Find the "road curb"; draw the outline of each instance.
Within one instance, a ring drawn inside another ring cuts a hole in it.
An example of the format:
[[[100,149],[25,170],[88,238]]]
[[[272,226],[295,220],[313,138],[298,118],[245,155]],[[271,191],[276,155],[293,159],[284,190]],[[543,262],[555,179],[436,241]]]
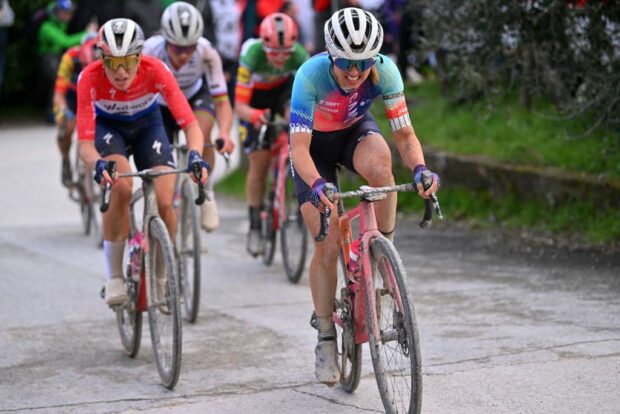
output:
[[[620,180],[608,177],[585,173],[574,173],[555,168],[547,168],[523,165],[511,165],[479,156],[470,156],[456,155],[432,149],[425,149],[425,157],[427,165],[432,169],[440,174],[444,185],[457,185],[464,186],[473,190],[482,190],[489,191],[493,197],[514,194],[523,199],[543,202],[549,206],[556,206],[562,203],[580,199],[592,200],[601,211],[607,211],[620,208]]]

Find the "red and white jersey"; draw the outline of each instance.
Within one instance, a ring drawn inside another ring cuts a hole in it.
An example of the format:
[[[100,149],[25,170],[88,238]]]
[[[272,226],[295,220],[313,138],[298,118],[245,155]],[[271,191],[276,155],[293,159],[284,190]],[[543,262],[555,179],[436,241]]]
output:
[[[219,97],[227,95],[227,85],[223,71],[221,58],[218,52],[208,40],[204,38],[200,38],[197,44],[197,47],[187,63],[178,69],[174,68],[166,50],[166,43],[165,38],[161,35],[155,35],[146,40],[143,49],[143,54],[149,55],[158,58],[166,64],[175,77],[186,98],[191,98],[202,88],[203,82],[203,75],[206,77],[208,89],[211,96],[215,99]],[[160,100],[159,104],[166,104]]]
[[[195,115],[172,74],[162,62],[149,56],[142,56],[136,76],[129,88],[125,91],[119,90],[112,85],[105,74],[102,61],[97,61],[89,65],[82,71],[78,80],[77,93],[78,100],[77,113],[77,128],[79,140],[94,140],[95,132],[96,117],[104,117],[108,119],[130,122],[158,109],[157,100],[160,94],[167,103],[180,129],[196,121]]]

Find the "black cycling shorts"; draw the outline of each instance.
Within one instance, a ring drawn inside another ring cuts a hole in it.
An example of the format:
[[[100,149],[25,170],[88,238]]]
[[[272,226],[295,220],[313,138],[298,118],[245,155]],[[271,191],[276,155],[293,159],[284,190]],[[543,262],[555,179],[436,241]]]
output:
[[[254,89],[251,100],[249,105],[254,108],[261,109],[270,109],[272,115],[279,114],[283,117],[285,108],[289,107],[292,91],[293,79],[291,76],[286,82],[276,88],[269,90],[258,90]],[[258,141],[258,131],[252,126],[250,122],[242,121],[239,128],[240,139],[247,154],[259,149],[265,150],[270,149],[273,144],[275,136],[275,132],[273,128],[269,127],[266,132],[266,137],[259,148]]]
[[[129,122],[110,119],[100,116],[96,117],[95,147],[102,157],[118,154],[128,158],[133,154],[135,164],[138,170],[148,169],[153,167],[166,165],[172,167],[176,166],[172,154],[172,149],[165,132],[160,111],[155,107],[152,111],[138,119]]]
[[[215,117],[215,106],[212,98],[207,88],[206,82],[203,82],[202,88],[191,97],[188,101],[191,107],[194,112],[201,111],[206,111],[213,117]],[[162,116],[165,130],[170,142],[172,143],[174,134],[180,130],[178,125],[168,106],[161,105],[159,106]]]
[[[356,173],[353,163],[353,157],[356,147],[361,140],[365,137],[372,134],[380,134],[380,130],[376,122],[371,114],[368,111],[360,120],[348,128],[341,130],[327,132],[313,131],[310,146],[310,155],[320,175],[328,182],[334,183],[336,179],[336,171],[337,165],[343,165],[352,172]],[[304,203],[312,200],[312,189],[299,175],[296,171],[293,164],[295,190],[300,207]]]

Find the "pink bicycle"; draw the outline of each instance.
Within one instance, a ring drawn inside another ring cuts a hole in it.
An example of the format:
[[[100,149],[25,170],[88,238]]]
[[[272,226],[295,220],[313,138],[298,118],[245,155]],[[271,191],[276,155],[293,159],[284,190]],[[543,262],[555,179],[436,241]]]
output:
[[[413,304],[409,297],[405,268],[395,246],[378,230],[373,202],[385,199],[388,192],[407,192],[416,191],[412,184],[376,188],[363,186],[359,190],[339,193],[338,212],[339,218],[341,271],[339,275],[333,318],[338,330],[341,377],[341,385],[346,392],[353,392],[359,384],[362,363],[361,350],[363,343],[368,342],[375,375],[384,407],[387,413],[419,413],[421,408],[422,390],[422,379],[419,337]],[[419,225],[424,228],[431,225],[433,210],[442,218],[437,198],[433,196],[431,200],[425,200],[426,209],[424,219]],[[317,240],[327,235],[329,210],[321,215],[321,227]],[[345,212],[342,199],[359,197],[361,202],[355,207]],[[352,238],[352,220],[358,220],[359,233],[357,239]],[[359,255],[356,261],[352,259],[351,250],[359,246]],[[425,178],[425,188],[429,187],[432,182],[430,172]]]
[[[264,203],[264,208],[261,214],[263,249],[262,258],[265,265],[270,266],[273,261],[275,253],[277,234],[280,233],[280,244],[284,268],[288,279],[292,283],[298,283],[303,273],[306,258],[308,233],[300,211],[294,189],[294,183],[291,168],[288,139],[288,123],[283,121],[272,121],[262,126],[258,136],[259,143],[265,139],[268,126],[275,128],[278,132],[271,150],[272,155],[270,191],[268,197]]]

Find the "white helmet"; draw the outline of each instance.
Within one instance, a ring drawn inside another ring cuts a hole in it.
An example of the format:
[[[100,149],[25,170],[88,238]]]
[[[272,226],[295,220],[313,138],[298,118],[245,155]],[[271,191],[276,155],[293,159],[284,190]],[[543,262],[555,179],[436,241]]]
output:
[[[191,46],[195,45],[203,34],[203,29],[204,25],[202,16],[196,7],[188,3],[178,1],[170,5],[165,9],[161,18],[161,27],[165,38],[169,43],[180,46]]]
[[[333,14],[329,20],[327,20],[324,26],[324,35],[327,50],[331,56],[356,60],[361,60],[375,57],[380,51],[383,41],[383,28],[373,15],[368,12],[358,8],[349,7],[339,10]]]
[[[132,20],[124,18],[117,18],[108,21],[101,27],[98,34],[97,45],[106,56],[110,56],[121,57],[140,53],[142,49],[144,41],[144,34],[140,26]]]

